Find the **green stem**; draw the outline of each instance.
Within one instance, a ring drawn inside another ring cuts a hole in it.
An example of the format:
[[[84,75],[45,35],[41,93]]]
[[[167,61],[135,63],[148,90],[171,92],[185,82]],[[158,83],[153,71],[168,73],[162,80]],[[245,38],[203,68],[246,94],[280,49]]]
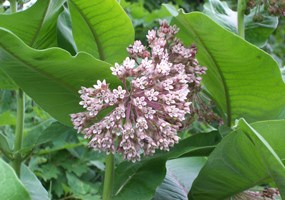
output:
[[[16,128],[15,132],[14,149],[14,156],[13,160],[12,165],[18,177],[20,177],[20,172],[22,160],[22,157],[20,151],[22,147],[23,133],[24,125],[24,121],[25,105],[24,94],[22,90],[20,88],[17,93],[17,111]],[[11,13],[13,13],[17,12],[17,0],[9,0],[10,4],[10,9]]]
[[[10,9],[11,13],[13,13],[17,12],[17,0],[9,0],[10,4]]]
[[[104,179],[103,194],[103,200],[111,200],[112,198],[113,189],[114,171],[114,156],[111,152],[108,156],[107,154],[106,161],[105,175]]]
[[[245,38],[245,34],[244,17],[247,5],[247,0],[238,0],[238,32],[239,36],[242,36],[240,37]]]
[[[23,131],[24,125],[24,121],[25,105],[24,94],[22,90],[20,89],[19,88],[17,95],[17,116],[16,127],[14,145],[14,159],[12,165],[19,178],[20,176],[20,171],[22,160],[21,154],[20,151],[22,147]]]

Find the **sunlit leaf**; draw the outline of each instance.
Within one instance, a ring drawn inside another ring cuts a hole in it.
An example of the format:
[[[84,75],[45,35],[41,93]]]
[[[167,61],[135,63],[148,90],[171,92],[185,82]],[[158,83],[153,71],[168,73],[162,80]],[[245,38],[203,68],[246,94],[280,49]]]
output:
[[[110,64],[96,59],[90,55],[85,53],[80,53],[73,57],[67,51],[57,48],[52,48],[40,51],[32,49],[23,43],[20,39],[10,32],[4,29],[0,28],[0,68],[6,72],[36,103],[56,119],[66,124],[71,124],[69,114],[78,112],[82,110],[81,106],[79,105],[80,97],[78,91],[82,86],[89,87],[96,83],[96,81],[106,79],[109,84],[110,82],[110,87],[115,87],[120,83],[111,73],[109,68]]]
[[[69,0],[68,3],[72,21],[72,29],[74,38],[78,51],[85,51],[102,60],[109,62],[109,63],[120,62],[127,56],[126,48],[134,41],[134,31],[130,19],[116,0],[102,0],[98,1],[92,0]]]
[[[0,27],[8,29],[19,37],[29,46],[34,48],[41,49],[57,45],[56,33],[57,17],[61,13],[62,9],[62,5],[65,0],[46,0],[42,1],[38,1],[31,7],[27,10],[11,14],[4,14],[0,15]]]
[[[198,12],[194,12],[187,14],[181,13],[173,19],[173,24],[175,24],[181,29],[177,36],[188,45],[193,43],[197,45],[198,49],[198,53],[197,57],[201,65],[208,67],[207,73],[203,79],[203,83],[206,88],[221,110],[226,113],[225,118],[229,125],[236,119],[242,117],[251,122],[255,121],[280,118],[285,117],[285,85],[282,79],[279,68],[275,60],[265,52],[245,41],[238,36],[226,30],[217,24],[204,14]]]

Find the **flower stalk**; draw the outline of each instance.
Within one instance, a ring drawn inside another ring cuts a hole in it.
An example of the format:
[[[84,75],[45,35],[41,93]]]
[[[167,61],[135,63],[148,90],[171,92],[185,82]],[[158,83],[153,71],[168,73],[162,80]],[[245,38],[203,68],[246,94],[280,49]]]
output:
[[[20,172],[21,168],[22,158],[20,151],[22,147],[23,133],[24,126],[24,122],[25,104],[24,93],[20,88],[17,92],[17,109],[16,128],[15,132],[14,149],[14,154],[12,164],[12,166],[16,173],[19,178],[20,176]],[[10,9],[11,13],[13,13],[17,12],[17,0],[9,0],[10,4]]]
[[[17,0],[9,0],[10,4],[10,9],[11,13],[13,13],[17,12]]]
[[[247,0],[238,0],[238,20],[237,18],[238,22],[238,33],[240,37],[245,38],[245,34],[244,17],[247,5]]]
[[[112,198],[113,191],[114,173],[114,154],[110,153],[110,154],[106,156],[105,171],[104,181],[103,192],[103,200],[111,200]]]
[[[12,164],[13,167],[19,178],[20,176],[20,171],[22,160],[21,154],[20,151],[22,147],[23,132],[24,124],[25,103],[24,97],[24,93],[20,88],[17,93],[17,116],[16,127],[14,145],[14,158]]]

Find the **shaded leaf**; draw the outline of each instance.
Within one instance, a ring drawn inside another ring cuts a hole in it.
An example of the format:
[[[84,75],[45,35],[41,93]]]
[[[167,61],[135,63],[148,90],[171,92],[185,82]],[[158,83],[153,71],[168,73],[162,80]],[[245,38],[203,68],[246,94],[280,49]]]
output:
[[[0,134],[0,149],[5,155],[9,157],[10,155],[11,157],[12,152],[9,146],[8,140],[7,140],[6,136],[1,133]]]
[[[57,179],[60,174],[60,170],[54,165],[49,163],[44,165],[43,165],[37,170],[39,171],[38,174],[41,178],[43,178],[44,181],[47,181],[51,179]]]
[[[102,60],[109,62],[109,63],[120,62],[127,56],[126,48],[134,41],[134,30],[131,21],[127,15],[116,0],[102,0],[98,1],[92,0],[69,0],[68,3],[72,21],[72,29],[75,42],[79,51],[85,51]]]
[[[21,180],[24,185],[28,191],[30,195],[32,200],[49,200],[48,193],[42,185],[42,184],[35,175],[26,165],[22,165],[21,168]]]
[[[98,191],[94,188],[91,187],[93,186],[81,180],[77,177],[74,175],[70,173],[66,173],[67,180],[73,194],[74,193],[76,195],[82,195],[93,194],[93,195],[97,193]]]
[[[166,176],[164,180],[160,186],[156,190],[155,196],[154,196],[153,200],[188,200],[188,193],[190,189],[193,182],[198,175],[199,172],[205,163],[207,158],[199,157],[185,157],[167,161],[166,165],[167,171]]]
[[[38,145],[49,142],[55,140],[63,134],[64,134],[68,131],[70,131],[70,127],[65,126],[60,123],[56,122],[55,123],[53,119],[50,119],[43,122],[30,131],[24,138],[23,145],[23,147],[29,147],[33,148]]]
[[[115,200],[124,199],[124,200],[133,199],[134,195],[135,195],[137,199],[144,200],[150,199],[154,196],[156,188],[160,185],[163,180],[166,171],[165,164],[168,159],[172,159],[180,157],[184,155],[191,156],[191,153],[201,156],[205,156],[209,154],[214,148],[216,144],[221,140],[220,135],[216,132],[211,132],[209,133],[197,134],[181,141],[176,145],[168,152],[157,152],[154,156],[146,158],[139,162],[132,164],[126,161],[120,164],[117,168],[115,172],[116,175],[114,189]]]
[[[249,137],[257,150],[259,151],[259,155],[262,159],[264,163],[267,167],[267,170],[273,180],[275,181],[276,185],[279,189],[279,191],[282,197],[285,198],[285,167],[281,160],[276,153],[270,144],[252,127],[243,119],[240,119],[238,123],[238,127]],[[284,127],[285,129],[285,124]]]
[[[64,7],[64,9],[60,15],[59,15],[57,23],[57,36],[58,46],[68,51],[73,55],[75,55],[77,51],[77,48],[74,41],[72,33],[71,17],[68,9]]]
[[[263,16],[263,20],[260,22],[255,22],[253,19],[257,12],[256,7],[252,9],[249,15],[245,15],[244,23],[245,27],[245,39],[250,42],[262,48],[266,43],[269,37],[277,27],[278,23],[278,18],[274,16],[270,16],[270,15],[264,12],[264,5],[260,10]],[[218,0],[209,0],[204,6],[204,13],[208,15],[212,19],[227,29],[237,34],[238,33],[237,24],[237,12],[230,9],[226,2],[222,2]]]
[[[267,151],[262,150],[257,139],[253,137],[249,137],[239,129],[232,132],[221,141],[210,155],[206,164],[202,169],[194,182],[189,194],[189,199],[210,199],[224,199],[259,184],[267,183],[271,182],[271,178],[276,179],[275,175],[279,174],[281,178],[284,175],[284,169],[282,169],[283,175],[280,172],[280,167],[273,163],[268,163],[273,156]],[[281,120],[279,121],[268,121],[253,123],[251,125],[267,142],[273,148],[280,160],[285,158],[285,149],[284,147],[285,135],[284,131],[285,127],[285,120]],[[275,168],[277,174],[271,174],[272,167]],[[268,159],[265,163],[264,160]]]
[[[46,128],[48,128],[54,121],[54,119],[49,119],[47,120],[46,120],[37,125],[26,131],[25,132],[23,139],[23,147],[35,147],[35,146],[43,143],[46,141],[40,141],[41,136]]]
[[[0,28],[0,60],[1,64],[0,68],[6,72],[30,97],[32,97],[35,102],[56,119],[65,124],[71,125],[69,114],[78,112],[83,110],[79,104],[80,96],[77,91],[83,86],[89,87],[96,83],[96,79],[101,80],[105,79],[109,82],[111,87],[117,86],[119,82],[111,73],[109,64],[96,59],[88,54],[84,53],[79,53],[74,57],[64,50],[57,48],[52,48],[40,51],[38,50],[31,49],[12,33],[4,29]]]
[[[31,200],[29,194],[23,185],[17,177],[15,173],[11,167],[1,159],[0,160],[0,178],[1,176],[0,183],[0,199],[7,200]]]

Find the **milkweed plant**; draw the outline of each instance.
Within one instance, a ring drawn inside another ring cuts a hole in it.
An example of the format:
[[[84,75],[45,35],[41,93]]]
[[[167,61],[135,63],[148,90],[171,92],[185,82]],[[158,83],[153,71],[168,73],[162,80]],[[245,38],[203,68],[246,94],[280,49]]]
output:
[[[0,3],[0,157],[0,199],[22,200],[45,199],[65,199],[142,200],[153,199],[174,200],[178,199],[203,200],[228,199],[285,199],[285,185],[284,148],[285,134],[284,33],[285,0],[238,0],[236,5],[231,1],[210,0],[206,1],[165,1],[169,4],[160,5],[160,1],[74,0],[45,0],[31,1],[5,0]]]

